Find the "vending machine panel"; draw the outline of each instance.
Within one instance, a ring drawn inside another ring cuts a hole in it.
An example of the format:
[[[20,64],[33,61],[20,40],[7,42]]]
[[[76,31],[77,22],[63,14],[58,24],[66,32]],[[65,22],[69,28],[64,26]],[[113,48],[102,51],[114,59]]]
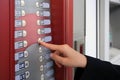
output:
[[[53,60],[50,58],[51,50],[37,43],[41,40],[48,43],[60,44],[64,44],[66,43],[70,45],[72,48],[72,25],[73,27],[72,18],[72,5],[72,0],[57,0],[59,1],[53,0],[3,0],[5,1],[1,1],[0,5],[2,6],[1,10],[0,17],[2,21],[0,23],[1,28],[0,31],[1,32],[0,37],[4,37],[1,39],[0,46],[0,65],[1,63],[0,70],[0,79],[3,80],[72,80],[72,68],[65,67],[59,68],[55,65]]]

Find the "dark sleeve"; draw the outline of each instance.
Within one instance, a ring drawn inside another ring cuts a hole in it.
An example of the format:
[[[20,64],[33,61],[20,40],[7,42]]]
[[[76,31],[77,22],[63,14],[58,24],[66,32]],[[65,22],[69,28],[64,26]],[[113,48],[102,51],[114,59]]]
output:
[[[77,68],[75,74],[74,80],[120,80],[120,66],[111,64],[110,62],[102,61],[98,59],[87,56],[86,55],[87,59],[87,64],[86,68],[82,69],[84,68]]]

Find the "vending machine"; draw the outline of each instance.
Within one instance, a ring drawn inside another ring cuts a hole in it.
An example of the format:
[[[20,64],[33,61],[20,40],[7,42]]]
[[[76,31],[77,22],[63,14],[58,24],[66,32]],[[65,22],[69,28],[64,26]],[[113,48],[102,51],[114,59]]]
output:
[[[45,47],[37,43],[40,39],[41,40],[48,43],[61,44],[69,44],[72,48],[73,38],[73,28],[73,0],[2,0],[0,3],[1,7],[0,8],[0,80],[71,80],[73,79],[72,68],[65,67],[59,68],[55,65],[53,60],[51,59],[49,55],[50,55],[51,51]]]

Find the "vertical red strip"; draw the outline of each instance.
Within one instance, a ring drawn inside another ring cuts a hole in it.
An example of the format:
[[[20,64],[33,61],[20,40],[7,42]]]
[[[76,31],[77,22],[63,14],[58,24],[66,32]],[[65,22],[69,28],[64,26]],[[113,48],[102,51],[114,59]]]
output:
[[[1,0],[0,3],[0,80],[9,80],[9,0]]]

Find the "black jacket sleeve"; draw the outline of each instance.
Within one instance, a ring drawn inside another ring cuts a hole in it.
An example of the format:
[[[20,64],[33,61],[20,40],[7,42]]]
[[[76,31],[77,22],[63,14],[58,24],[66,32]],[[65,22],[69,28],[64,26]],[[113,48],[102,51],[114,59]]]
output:
[[[82,69],[84,68],[77,68],[75,74],[74,80],[120,80],[120,66],[111,64],[110,62],[102,61],[98,59],[87,56],[86,55],[87,59],[87,64],[86,68]]]

